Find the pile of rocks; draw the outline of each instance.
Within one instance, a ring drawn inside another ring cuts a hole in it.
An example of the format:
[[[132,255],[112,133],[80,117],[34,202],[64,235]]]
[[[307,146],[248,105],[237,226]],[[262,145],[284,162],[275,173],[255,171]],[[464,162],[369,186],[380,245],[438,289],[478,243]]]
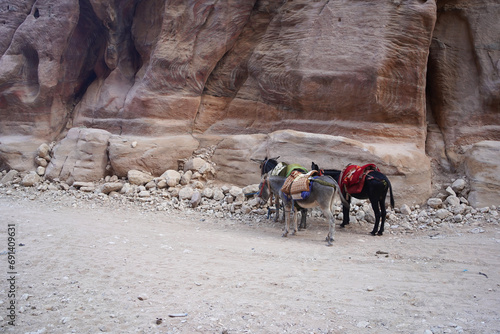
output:
[[[98,202],[109,201],[138,204],[143,208],[156,211],[166,211],[175,210],[199,212],[218,218],[230,218],[237,217],[254,221],[262,221],[268,213],[267,206],[253,195],[258,191],[257,183],[243,188],[232,185],[219,184],[214,180],[215,172],[214,166],[210,162],[198,157],[185,162],[184,171],[168,170],[158,177],[136,170],[129,171],[127,177],[107,176],[98,182],[75,182],[71,185],[55,180],[50,182],[36,173],[20,173],[14,170],[3,171],[0,176],[0,194],[12,195],[25,193],[29,199],[35,199],[42,193],[52,193],[56,196],[71,196],[76,199]],[[405,233],[411,233],[417,230],[434,229],[444,226],[448,227],[470,225],[476,228],[484,224],[498,224],[500,215],[497,207],[473,208],[467,202],[467,182],[459,178],[446,188],[445,193],[440,193],[427,201],[427,206],[409,206],[405,204],[387,212],[387,224],[386,231]],[[369,201],[352,199],[350,218],[351,223],[374,224],[374,215]],[[338,220],[342,220],[342,206],[335,205],[335,215]],[[321,217],[321,210],[309,210],[309,216]],[[480,228],[475,230],[482,232]]]

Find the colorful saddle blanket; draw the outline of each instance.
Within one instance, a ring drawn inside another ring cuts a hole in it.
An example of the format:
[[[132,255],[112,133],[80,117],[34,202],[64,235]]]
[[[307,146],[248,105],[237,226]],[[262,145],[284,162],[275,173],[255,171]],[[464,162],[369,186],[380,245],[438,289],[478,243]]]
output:
[[[318,173],[317,171],[311,171],[305,174],[297,170],[293,170],[287,178],[282,186],[281,190],[286,196],[290,197],[295,200],[301,200],[305,199],[310,196],[311,188],[311,177]]]
[[[279,162],[277,166],[271,171],[271,175],[276,176],[278,176],[289,177],[293,171],[297,170],[307,174],[308,170],[307,169],[298,164],[288,164],[283,162]]]
[[[339,185],[343,194],[356,194],[361,192],[367,175],[374,170],[379,171],[379,170],[375,164],[368,164],[363,166],[352,165],[348,165],[341,173]]]

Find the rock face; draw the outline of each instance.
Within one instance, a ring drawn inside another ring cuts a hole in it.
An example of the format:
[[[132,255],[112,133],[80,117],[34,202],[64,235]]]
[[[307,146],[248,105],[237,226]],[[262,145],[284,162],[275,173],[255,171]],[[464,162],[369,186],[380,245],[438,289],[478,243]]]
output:
[[[340,170],[346,163],[379,162],[395,180],[403,198],[424,202],[431,191],[430,159],[448,173],[467,173],[462,168],[467,146],[483,140],[500,140],[500,56],[497,43],[500,37],[500,5],[492,0],[424,1],[420,0],[360,1],[323,0],[266,1],[254,0],[215,1],[211,0],[170,1],[110,0],[21,0],[16,2],[0,0],[0,168],[35,169],[36,148],[42,143],[69,139],[74,128],[102,129],[110,134],[96,154],[100,156],[106,141],[109,166],[117,176],[125,176],[132,168],[158,176],[168,169],[177,169],[179,161],[190,158],[195,150],[214,145],[218,176],[240,185],[259,177],[258,168],[248,166],[248,158],[276,154],[309,166],[311,160]],[[71,173],[61,173],[56,161],[48,164],[47,177],[72,178]],[[93,178],[104,174],[100,164]],[[357,148],[348,153],[349,144]]]

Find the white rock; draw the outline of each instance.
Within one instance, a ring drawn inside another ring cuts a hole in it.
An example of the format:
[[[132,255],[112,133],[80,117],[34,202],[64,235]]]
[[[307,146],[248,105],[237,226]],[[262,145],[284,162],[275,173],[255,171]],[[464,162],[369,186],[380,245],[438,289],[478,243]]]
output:
[[[189,160],[185,163],[184,167],[184,171],[186,171],[190,170],[194,172],[198,172],[200,168],[204,166],[206,162],[204,159],[197,157],[194,158]]]
[[[160,189],[163,189],[167,187],[167,183],[165,179],[159,179],[157,183],[157,187]]]
[[[149,190],[156,187],[156,183],[153,179],[152,181],[149,181],[145,186],[145,188]]]
[[[35,185],[37,183],[41,180],[39,175],[34,172],[30,172],[30,173],[24,176],[21,182],[22,185],[27,187]]]
[[[170,187],[174,187],[178,185],[181,179],[181,175],[178,171],[172,170],[167,170],[159,177],[162,178],[166,180],[168,186]]]
[[[219,201],[223,200],[225,196],[224,195],[223,191],[222,190],[217,188],[217,189],[214,190],[213,197],[214,200]]]
[[[180,182],[181,185],[186,185],[190,183],[192,178],[193,172],[191,170],[187,170],[181,177]]]
[[[36,170],[36,172],[39,176],[43,176],[45,174],[46,168],[41,166],[38,166]]]
[[[242,189],[241,188],[236,186],[232,186],[229,191],[229,195],[230,194],[234,197],[236,197],[240,194],[242,193]]]
[[[436,217],[440,219],[444,219],[452,215],[452,213],[446,209],[438,209],[436,213]]]
[[[47,167],[48,163],[46,159],[40,157],[36,157],[35,160],[35,162],[38,166]]]
[[[48,144],[44,143],[39,146],[37,150],[37,156],[38,156],[49,161],[50,161],[50,147]]]
[[[138,194],[138,196],[142,198],[149,197],[151,196],[151,193],[149,191],[145,190],[141,191]]]
[[[130,183],[136,185],[143,185],[147,183],[155,178],[150,174],[136,170],[131,170],[127,172],[127,177]]]
[[[105,194],[108,194],[114,191],[114,192],[118,192],[123,188],[123,184],[120,182],[108,182],[110,183],[106,183],[101,186],[101,192]]]
[[[16,170],[12,169],[4,175],[0,181],[0,184],[5,184],[5,183],[13,181],[19,174],[20,173]]]
[[[438,198],[429,198],[427,202],[428,205],[432,208],[437,209],[441,207],[442,205],[442,200]]]
[[[465,187],[466,185],[466,181],[462,179],[459,179],[455,180],[451,186],[451,187],[456,193],[460,193]]]
[[[411,214],[411,210],[409,206],[406,204],[404,204],[400,209],[401,214],[405,215],[409,215]]]
[[[121,194],[132,194],[134,191],[133,186],[129,183],[124,183],[120,191]]]
[[[452,206],[452,207],[460,205],[460,199],[457,197],[453,195],[449,195],[445,201],[446,204]]]
[[[183,200],[190,199],[192,198],[194,191],[194,189],[190,187],[183,187],[179,192],[179,199]]]
[[[456,197],[456,193],[454,191],[451,187],[447,187],[446,190],[446,191],[449,195],[454,196]]]
[[[213,198],[214,194],[214,192],[212,188],[204,188],[202,192],[202,196],[207,198],[209,199]]]

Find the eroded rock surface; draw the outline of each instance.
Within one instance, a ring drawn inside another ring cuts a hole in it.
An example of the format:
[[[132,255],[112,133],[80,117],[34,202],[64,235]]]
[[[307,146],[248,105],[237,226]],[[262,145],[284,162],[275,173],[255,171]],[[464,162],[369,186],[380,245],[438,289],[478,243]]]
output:
[[[425,201],[432,178],[429,157],[435,171],[473,175],[463,162],[470,145],[485,140],[500,140],[500,55],[497,41],[500,36],[500,5],[493,0],[423,1],[359,1],[321,0],[269,1],[155,0],[151,1],[67,0],[16,1],[0,0],[0,166],[7,169],[35,170],[36,150],[41,143],[59,142],[67,136],[69,129],[82,127],[106,130],[109,134],[109,166],[117,176],[125,176],[132,168],[160,176],[166,169],[175,169],[197,149],[214,146],[220,176],[240,184],[254,180],[259,175],[245,165],[250,157],[262,158],[270,152],[281,154],[289,161],[308,160],[338,168],[360,161],[380,163],[409,187],[400,189],[416,200]],[[348,154],[338,146],[324,147],[333,135],[359,142],[359,147]],[[295,141],[297,133],[313,134],[308,145]],[[288,131],[292,141],[276,140],[280,131]],[[47,171],[61,176],[49,164]]]

